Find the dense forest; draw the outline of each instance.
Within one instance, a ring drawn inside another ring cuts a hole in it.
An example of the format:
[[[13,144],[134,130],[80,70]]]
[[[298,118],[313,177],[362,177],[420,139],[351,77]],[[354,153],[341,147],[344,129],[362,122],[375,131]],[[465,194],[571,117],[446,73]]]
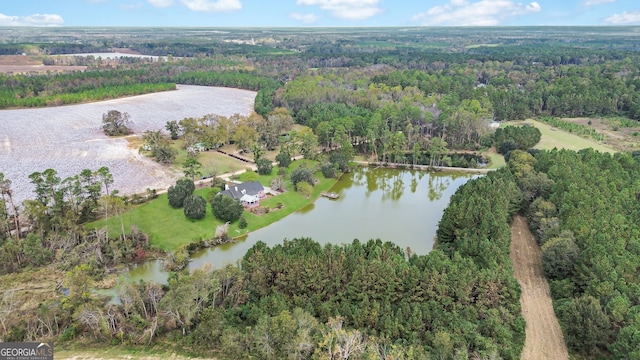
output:
[[[62,180],[52,168],[31,175],[35,198],[18,205],[13,202],[11,180],[0,175],[0,273],[18,276],[39,271],[63,273],[56,295],[33,306],[18,307],[15,291],[4,291],[0,300],[0,337],[3,341],[50,340],[160,347],[177,343],[188,353],[221,358],[426,358],[520,358],[525,335],[519,300],[520,292],[509,256],[510,223],[516,213],[525,215],[541,246],[544,267],[567,343],[576,355],[587,358],[636,358],[640,356],[638,210],[640,160],[631,154],[530,150],[541,138],[536,127],[504,127],[494,132],[489,125],[493,121],[536,118],[562,129],[561,117],[623,117],[632,124],[640,119],[640,43],[632,28],[512,28],[508,36],[496,29],[315,29],[258,31],[249,29],[119,29],[109,37],[95,37],[102,29],[9,30],[0,36],[0,54],[38,57],[46,64],[87,65],[86,71],[31,74],[0,74],[0,108],[55,106],[174,89],[176,84],[234,87],[257,91],[254,115],[228,117],[207,116],[179,121],[181,141],[215,147],[232,143],[244,151],[277,150],[283,130],[296,121],[312,130],[292,136],[309,156],[316,147],[333,154],[331,160],[344,165],[357,154],[382,163],[470,166],[482,166],[483,160],[460,161],[454,152],[469,153],[493,147],[507,159],[507,166],[461,186],[440,220],[436,248],[427,255],[416,255],[393,244],[394,239],[357,239],[345,245],[322,245],[303,237],[270,248],[259,242],[248,251],[239,266],[172,273],[168,284],[120,283],[115,286],[120,302],[116,304],[92,292],[96,282],[122,264],[143,260],[152,252],[147,236],[132,228],[131,235],[112,237],[108,229],[87,229],[83,224],[98,217],[123,214],[125,199],[109,187],[113,182],[108,169],[89,170]],[[114,60],[56,55],[123,48],[163,58]],[[573,125],[582,136],[597,136],[590,127]]]

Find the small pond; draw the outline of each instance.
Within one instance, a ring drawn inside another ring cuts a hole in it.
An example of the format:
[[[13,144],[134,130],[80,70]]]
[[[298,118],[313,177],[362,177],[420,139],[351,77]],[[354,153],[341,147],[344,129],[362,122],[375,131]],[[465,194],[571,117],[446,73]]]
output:
[[[432,249],[437,226],[452,194],[462,185],[477,175],[456,173],[434,173],[410,170],[361,168],[342,176],[331,191],[340,195],[336,201],[321,197],[308,206],[271,225],[251,233],[236,242],[206,249],[194,254],[189,269],[195,269],[210,264],[214,267],[221,267],[229,263],[236,264],[257,241],[262,241],[271,246],[282,243],[283,239],[292,239],[298,237],[309,237],[323,244],[328,243],[338,244],[349,243],[356,238],[363,242],[378,238],[384,241],[392,241],[404,249],[410,248],[413,253],[426,254]],[[127,276],[134,281],[142,280],[166,283],[168,274],[163,270],[162,262],[157,260],[132,267]]]

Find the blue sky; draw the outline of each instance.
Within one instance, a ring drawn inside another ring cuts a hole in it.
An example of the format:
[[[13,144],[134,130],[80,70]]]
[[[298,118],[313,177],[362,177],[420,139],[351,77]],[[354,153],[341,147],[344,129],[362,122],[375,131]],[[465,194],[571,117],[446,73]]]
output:
[[[224,27],[361,26],[507,26],[540,25],[640,25],[640,0],[539,0],[535,1],[503,0],[0,0],[0,26],[201,26]]]

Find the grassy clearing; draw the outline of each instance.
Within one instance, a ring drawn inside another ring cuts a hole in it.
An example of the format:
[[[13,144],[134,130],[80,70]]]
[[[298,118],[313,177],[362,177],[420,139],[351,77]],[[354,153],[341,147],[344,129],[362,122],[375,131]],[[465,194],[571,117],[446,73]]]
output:
[[[148,203],[137,206],[120,216],[94,222],[87,225],[88,228],[102,228],[107,224],[110,236],[119,236],[123,227],[128,233],[133,225],[149,236],[152,245],[167,251],[172,251],[181,246],[200,239],[209,239],[214,236],[216,227],[223,222],[215,218],[209,205],[205,218],[198,220],[191,220],[184,217],[183,209],[175,209],[168,206],[167,194],[162,194],[156,199]],[[245,229],[238,229],[238,221],[230,225],[228,232],[233,237],[240,236],[268,225],[313,202],[320,192],[328,190],[335,183],[337,179],[324,179],[321,173],[317,171],[316,178],[320,181],[314,188],[314,194],[308,199],[293,190],[293,186],[289,183],[287,191],[280,195],[267,198],[262,202],[262,206],[270,208],[270,212],[258,216],[247,211],[243,212],[249,226]],[[315,163],[307,160],[299,160],[292,163],[288,172],[303,164],[312,168],[315,167]],[[272,178],[277,175],[277,171],[274,167],[271,175],[259,176],[259,181],[264,185],[268,186]],[[210,188],[197,189],[195,193],[208,199],[211,192]],[[240,180],[252,175],[246,173],[240,176]],[[279,202],[283,204],[282,209],[274,209]]]
[[[534,148],[538,149],[549,150],[556,148],[560,149],[562,148],[570,150],[579,150],[587,148],[592,148],[601,152],[615,153],[617,151],[610,147],[590,139],[586,139],[578,136],[552,127],[548,125],[532,119],[525,121],[539,129],[542,135],[539,143]],[[511,121],[504,124],[505,125],[519,125],[526,122],[520,121]]]
[[[493,169],[497,169],[502,167],[506,165],[505,161],[504,156],[498,153],[492,148],[490,151],[484,153],[483,156],[488,157],[490,161],[490,164],[488,168]]]

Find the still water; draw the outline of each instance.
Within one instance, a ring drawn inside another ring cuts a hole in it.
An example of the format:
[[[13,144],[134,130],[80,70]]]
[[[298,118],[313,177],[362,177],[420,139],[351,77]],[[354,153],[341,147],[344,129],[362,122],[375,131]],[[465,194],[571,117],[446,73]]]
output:
[[[452,194],[462,185],[477,175],[453,173],[434,173],[410,170],[360,168],[351,173],[343,175],[330,191],[340,194],[339,199],[318,198],[315,202],[275,223],[251,233],[245,238],[232,243],[203,250],[193,255],[189,268],[194,269],[210,264],[215,267],[238,263],[250,247],[261,240],[271,247],[282,243],[283,239],[293,239],[299,237],[309,237],[322,244],[329,243],[335,244],[350,243],[354,238],[364,242],[370,239],[380,239],[384,241],[392,241],[404,249],[410,248],[413,253],[426,254],[432,249],[437,226]],[[166,283],[168,274],[164,271],[161,261],[151,261],[131,268],[128,274],[129,279],[135,281],[142,280]]]

